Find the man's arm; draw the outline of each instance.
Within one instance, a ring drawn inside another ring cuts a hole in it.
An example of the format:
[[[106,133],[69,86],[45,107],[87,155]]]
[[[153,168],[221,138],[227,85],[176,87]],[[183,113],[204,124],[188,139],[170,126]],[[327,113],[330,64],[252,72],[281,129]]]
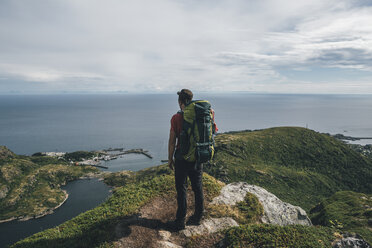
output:
[[[175,149],[176,141],[176,133],[172,130],[170,130],[168,145],[168,164],[169,168],[173,170],[174,168],[174,161],[173,157]]]

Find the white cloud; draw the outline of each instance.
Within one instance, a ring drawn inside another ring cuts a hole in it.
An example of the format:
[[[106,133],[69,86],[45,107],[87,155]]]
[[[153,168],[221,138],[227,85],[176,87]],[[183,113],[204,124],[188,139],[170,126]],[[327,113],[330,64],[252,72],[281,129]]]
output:
[[[292,78],[281,73],[281,67],[290,70],[309,70],[313,67],[336,68],[343,70],[372,71],[372,12],[371,1],[362,1],[340,0],[308,0],[304,1],[278,0],[248,1],[244,0],[226,1],[189,1],[173,0],[133,1],[64,0],[47,2],[39,0],[31,1],[17,1],[5,0],[0,2],[0,77],[18,80],[43,82],[43,90],[58,91],[107,91],[126,90],[135,92],[148,91],[174,91],[185,86],[198,90],[232,91],[241,90],[269,92],[335,92],[346,93],[351,89],[355,92],[372,93],[372,86],[367,79],[355,77],[355,81],[330,83],[320,79]],[[30,84],[30,90],[37,90],[35,84]],[[9,90],[17,88],[8,84]]]

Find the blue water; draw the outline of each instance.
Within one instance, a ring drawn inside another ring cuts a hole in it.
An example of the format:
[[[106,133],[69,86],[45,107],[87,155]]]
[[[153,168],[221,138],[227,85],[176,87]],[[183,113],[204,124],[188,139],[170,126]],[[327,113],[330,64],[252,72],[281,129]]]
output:
[[[110,194],[109,191],[109,187],[97,179],[90,179],[88,180],[79,180],[71,182],[61,188],[68,192],[69,196],[65,203],[59,208],[55,210],[53,214],[47,215],[41,218],[28,220],[29,221],[13,221],[0,224],[0,247],[5,247],[19,240],[35,233],[58,225],[76,216],[81,213],[93,208],[104,201]]]
[[[5,145],[16,153],[29,155],[41,151],[67,151],[104,149],[109,147],[142,148],[150,151],[155,159],[139,158],[114,163],[123,163],[124,168],[137,170],[159,163],[161,159],[167,159],[167,143],[171,117],[178,109],[177,94],[149,95],[140,95],[112,94],[110,95],[56,95],[0,96],[0,145]],[[367,136],[372,137],[372,95],[300,95],[238,94],[212,95],[195,93],[196,98],[210,100],[216,112],[216,120],[221,132],[234,130],[257,129],[278,126],[299,126],[306,127],[320,132],[341,133],[352,136]]]

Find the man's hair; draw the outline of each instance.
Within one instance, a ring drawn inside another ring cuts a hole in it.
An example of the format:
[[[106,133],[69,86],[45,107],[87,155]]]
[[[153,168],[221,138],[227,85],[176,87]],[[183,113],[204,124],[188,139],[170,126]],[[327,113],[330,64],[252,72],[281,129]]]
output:
[[[186,89],[182,89],[182,90],[177,92],[177,93],[179,96],[178,100],[182,103],[184,104],[188,104],[192,99],[193,98],[193,94],[190,90]]]

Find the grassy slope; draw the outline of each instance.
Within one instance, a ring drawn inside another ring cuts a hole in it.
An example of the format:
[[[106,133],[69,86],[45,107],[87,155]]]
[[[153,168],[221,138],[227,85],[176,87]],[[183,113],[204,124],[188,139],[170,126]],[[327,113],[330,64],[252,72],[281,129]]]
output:
[[[169,175],[173,173],[168,167],[166,163],[161,165],[147,168],[135,172],[131,171],[121,171],[113,173],[106,174],[104,177],[104,182],[109,185],[114,187],[119,186],[123,186],[130,183],[135,183],[148,181],[160,175]]]
[[[105,203],[70,220],[54,228],[38,233],[16,243],[11,247],[111,247],[114,240],[114,229],[117,223],[122,219],[137,213],[139,208],[158,195],[175,193],[174,176],[164,165],[142,170],[131,174],[120,172],[110,174],[106,179],[115,187],[113,194]],[[295,226],[287,227],[273,227],[261,224],[248,224],[226,230],[225,242],[229,247],[233,247],[250,244],[257,248],[262,244],[275,244],[290,247],[299,247],[292,245],[297,243],[308,247],[331,247],[331,241],[335,239],[332,228],[325,228]],[[243,202],[232,208],[222,206],[216,207],[208,207],[209,217],[215,217],[231,216],[240,223],[256,223],[258,215],[262,215],[262,207],[255,196],[249,194]],[[209,175],[203,174],[203,181],[206,192],[206,198],[211,199],[219,194],[222,184]],[[192,237],[188,247],[200,247],[199,241],[208,237],[203,235],[199,237]]]
[[[283,200],[302,207],[307,211],[325,197],[327,197],[340,190],[350,190],[368,193],[372,193],[372,162],[351,149],[341,142],[329,136],[308,129],[296,127],[280,127],[250,132],[240,132],[217,135],[216,140],[216,155],[213,163],[205,168],[208,173],[226,182],[243,181],[261,186],[273,193]]]
[[[331,197],[324,200],[314,208],[311,211],[311,218],[314,224],[328,226],[333,226],[339,228],[344,231],[355,232],[361,235],[367,242],[372,243],[372,224],[367,221],[372,219],[372,195],[371,195],[349,191],[340,191],[331,196]]]
[[[126,183],[124,187],[117,184],[112,196],[105,202],[99,206],[76,217],[54,228],[38,233],[16,243],[11,247],[106,247],[110,247],[115,235],[114,230],[117,223],[123,218],[137,213],[139,208],[158,195],[167,194],[175,191],[174,180],[174,175],[154,175],[151,179],[144,181],[130,183]],[[204,187],[207,193],[206,197],[212,198],[218,194],[221,188],[221,183],[219,183],[212,177],[205,174],[203,177]]]
[[[274,128],[260,131],[229,134],[222,134],[217,137],[217,149],[215,165],[205,168],[209,173],[227,181],[244,181],[264,187],[284,200],[303,207],[308,210],[323,198],[331,195],[337,191],[345,189],[366,192],[371,192],[371,162],[350,149],[342,143],[326,135],[302,128]],[[42,247],[46,246],[67,247],[108,247],[113,239],[113,228],[119,219],[133,214],[143,205],[157,195],[174,191],[174,179],[167,167],[163,165],[136,172],[121,172],[111,174],[105,177],[105,182],[117,187],[110,199],[100,206],[77,217],[55,228],[41,232],[17,243],[14,247]],[[304,247],[331,247],[331,241],[335,239],[333,235],[335,231],[334,227],[309,227],[295,226],[283,227],[258,224],[248,224],[229,229],[226,233],[226,244],[230,246],[258,247],[264,245],[286,247],[298,247],[297,243]],[[218,192],[220,186],[213,178],[205,175],[204,180],[205,187],[215,196]],[[225,209],[209,209],[219,216],[226,214],[234,217],[234,212],[227,213]]]
[[[225,240],[226,247],[279,247],[299,247],[303,248],[332,247],[331,244],[335,237],[333,234],[334,232],[331,228],[323,227],[306,226],[296,225],[284,226],[256,224],[254,225],[243,225],[229,229],[226,233]]]
[[[70,166],[66,163],[56,159],[48,157],[38,157],[18,156],[14,154],[10,157],[3,157],[0,161],[0,189],[5,197],[0,200],[0,220],[14,217],[38,215],[49,209],[54,207],[61,203],[65,197],[64,193],[60,190],[60,185],[68,181],[79,177],[89,172],[94,172],[98,169],[88,166]]]

